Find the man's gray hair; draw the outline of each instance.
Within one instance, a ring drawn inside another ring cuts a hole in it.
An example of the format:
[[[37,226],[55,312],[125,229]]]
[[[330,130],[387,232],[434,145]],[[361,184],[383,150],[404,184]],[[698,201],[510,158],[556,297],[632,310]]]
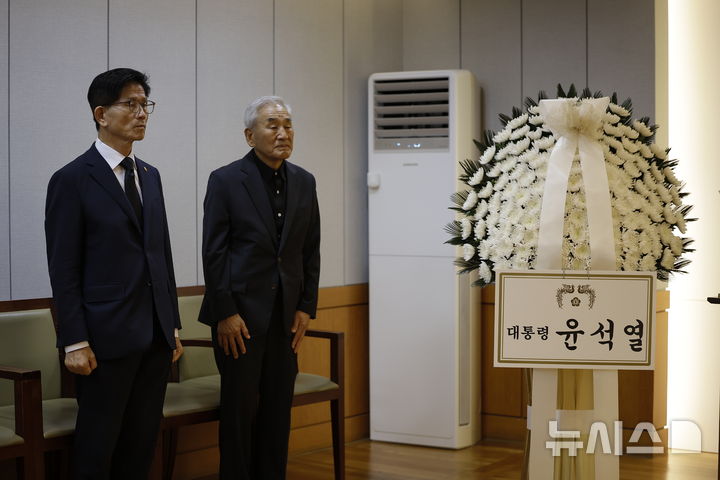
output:
[[[250,103],[246,109],[244,115],[245,128],[251,129],[254,125],[258,115],[258,112],[264,107],[268,105],[279,105],[286,109],[290,114],[292,113],[290,105],[285,103],[284,98],[277,96],[262,96]]]

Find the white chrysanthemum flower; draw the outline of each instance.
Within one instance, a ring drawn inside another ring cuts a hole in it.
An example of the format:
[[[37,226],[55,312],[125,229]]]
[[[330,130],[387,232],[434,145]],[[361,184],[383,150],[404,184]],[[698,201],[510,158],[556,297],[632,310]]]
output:
[[[625,161],[616,155],[612,153],[606,153],[605,155],[605,159],[613,164],[618,166],[623,165]]]
[[[638,145],[634,141],[630,140],[626,137],[622,137],[622,144],[624,148],[624,149],[630,153],[636,153],[639,149]]]
[[[502,143],[504,143],[508,141],[512,132],[512,129],[511,129],[506,126],[505,128],[496,134],[495,134],[493,138],[493,142],[497,144]]]
[[[676,236],[673,236],[670,243],[670,248],[673,254],[673,255],[677,257],[681,255],[683,251],[683,242],[681,238]]]
[[[512,129],[516,129],[526,124],[528,120],[528,114],[523,114],[513,119],[508,122],[507,126]]]
[[[484,177],[484,170],[482,167],[478,169],[468,181],[468,185],[472,186],[476,186],[477,185],[481,182]]]
[[[618,137],[622,136],[622,130],[616,126],[612,125],[613,124],[606,123],[603,127],[604,132],[608,135],[610,135],[614,137]]]
[[[630,115],[630,112],[626,109],[621,106],[611,102],[608,107],[612,113],[619,115],[621,117],[626,117]]]
[[[527,133],[527,138],[530,138],[531,140],[535,140],[539,139],[542,135],[542,133],[543,133],[541,129],[536,129]]]
[[[623,270],[628,271],[637,271],[639,266],[640,259],[640,255],[635,252],[627,252],[624,257],[622,264]]]
[[[487,198],[492,194],[493,190],[493,184],[489,182],[477,193],[477,197],[482,198]]]
[[[677,217],[675,213],[670,206],[665,206],[664,210],[663,211],[663,216],[666,222],[670,224],[676,224],[677,222]]]
[[[676,186],[674,185],[669,188],[669,191],[672,198],[672,203],[676,205],[677,206],[681,206],[682,204],[682,200],[680,196]]]
[[[653,177],[655,181],[659,183],[663,183],[665,181],[665,177],[655,164],[652,164],[649,170]]]
[[[678,180],[673,171],[671,167],[666,167],[663,169],[663,173],[668,182],[669,182],[676,186],[680,186],[681,182]]]
[[[627,125],[621,124],[619,126],[623,132],[623,136],[628,138],[632,140],[635,140],[639,138],[639,134],[637,131]]]
[[[620,117],[619,116],[609,112],[605,112],[605,121],[606,123],[615,124],[619,122],[620,121]]]
[[[656,157],[661,160],[665,160],[667,157],[667,151],[664,149],[660,147],[655,143],[653,143],[649,146],[651,150],[655,156]]]
[[[539,150],[547,150],[551,148],[555,144],[555,140],[554,136],[549,136],[540,139],[533,142],[533,147]]]
[[[468,261],[472,259],[475,254],[475,249],[473,245],[467,243],[462,245],[463,251],[463,257],[465,261]]]
[[[479,269],[479,273],[478,271],[480,277],[483,281],[486,284],[490,283],[492,277],[492,273],[486,262],[482,262],[481,261]]]
[[[505,159],[507,155],[511,152],[513,148],[513,144],[512,143],[508,143],[496,153],[495,158],[497,160],[501,160]]]
[[[544,123],[544,118],[540,115],[534,115],[529,118],[529,122],[533,125],[540,125]]]
[[[503,173],[495,182],[494,186],[493,187],[495,191],[502,191],[507,185],[509,181],[509,176],[505,173]]]
[[[664,223],[660,223],[662,224],[657,225],[657,231],[661,239],[661,243],[665,246],[669,246],[674,236],[671,225]]]
[[[484,238],[485,239],[480,239],[477,250],[478,257],[481,258],[486,259],[490,258],[493,254],[493,247],[491,242]]]
[[[530,125],[526,125],[521,128],[514,130],[510,137],[510,140],[513,141],[517,140],[521,138],[524,138],[529,131],[530,131]]]
[[[464,211],[468,211],[470,210],[474,207],[478,200],[478,194],[473,190],[471,190],[468,195],[462,207]],[[488,186],[489,184],[492,189],[492,187],[489,183]]]
[[[614,138],[609,136],[603,136],[601,140],[616,151],[616,152],[620,150],[625,150],[624,149],[621,142]]]
[[[472,232],[472,224],[470,220],[466,217],[465,217],[460,220],[461,226],[461,236],[463,240],[465,240],[469,237]]]
[[[523,139],[518,141],[513,144],[512,143],[511,153],[516,156],[520,154],[526,150],[529,146],[531,142],[532,141],[528,138],[524,137]]]
[[[639,266],[639,270],[644,271],[656,271],[656,260],[654,256],[649,254],[644,254],[641,259]]]
[[[676,217],[676,225],[681,233],[684,234],[686,233],[686,223],[685,219],[682,215],[678,214]]]
[[[493,166],[487,173],[487,176],[493,178],[498,177],[502,172],[502,170],[501,165],[496,163]]]
[[[666,269],[666,270],[670,270],[674,268],[675,258],[672,252],[669,248],[665,248],[660,262],[662,267]]]
[[[496,148],[494,144],[485,149],[479,160],[482,165],[486,164],[492,160],[496,152]]]
[[[636,120],[632,122],[632,127],[644,137],[648,137],[652,136],[653,133],[651,129],[644,123],[638,120]]]
[[[488,203],[486,200],[482,200],[478,202],[475,213],[475,220],[479,220],[483,218],[487,215],[488,211]]]
[[[486,231],[486,225],[484,221],[479,219],[475,226],[474,231],[475,238],[479,240],[485,237]]]
[[[637,146],[639,146],[639,154],[645,159],[652,159],[654,155],[653,154],[649,147],[645,144],[641,143]]]

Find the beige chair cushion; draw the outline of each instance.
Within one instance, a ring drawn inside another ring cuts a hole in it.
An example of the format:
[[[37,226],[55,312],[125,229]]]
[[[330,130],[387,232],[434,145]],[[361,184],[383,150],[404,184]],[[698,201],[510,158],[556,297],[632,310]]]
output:
[[[219,407],[220,401],[220,374],[193,378],[179,383],[169,383],[167,390],[163,412],[166,417],[197,412]],[[300,394],[332,390],[339,388],[337,384],[322,376],[304,373],[298,373],[295,384],[295,395]]]
[[[214,359],[213,349],[205,347],[189,347],[185,348],[183,356],[179,359],[179,368],[182,381],[198,377],[219,374]],[[178,298],[179,309],[182,327],[180,331],[180,338],[210,338],[211,334],[210,327],[199,322],[198,317],[203,297],[201,294],[194,296],[186,296]]]
[[[299,373],[296,378],[294,394],[297,395],[308,393],[325,391],[338,389],[339,387],[336,383],[332,382],[329,378],[317,375],[306,373]]]
[[[192,385],[185,385],[186,381],[181,383],[168,383],[163,410],[164,417],[170,417],[178,415],[193,413],[218,408],[220,403],[220,389],[204,388],[199,388]]]
[[[42,405],[44,438],[53,438],[74,433],[77,414],[77,401],[73,398],[58,398],[43,401]],[[15,430],[15,418],[14,405],[0,407],[0,430],[4,427],[13,431]]]
[[[15,434],[14,430],[1,426],[0,427],[0,447],[3,447],[25,443],[24,442],[23,438]]]
[[[0,313],[0,365],[5,365],[41,371],[41,379],[43,399],[56,398],[60,397],[60,369],[56,344],[56,338],[51,315],[49,309],[32,310]],[[14,403],[13,381],[0,381],[0,405],[10,405]]]

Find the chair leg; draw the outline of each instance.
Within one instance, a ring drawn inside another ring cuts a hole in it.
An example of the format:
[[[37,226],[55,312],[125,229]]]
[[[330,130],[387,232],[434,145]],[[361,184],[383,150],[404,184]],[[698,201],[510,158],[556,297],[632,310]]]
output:
[[[17,463],[19,467],[18,478],[25,480],[43,480],[45,475],[44,458],[42,453],[39,455],[27,454]]]
[[[333,453],[335,480],[345,480],[345,455],[344,412],[343,397],[339,399],[331,400],[331,419],[332,431]]]
[[[162,451],[161,438],[160,434],[156,442],[155,449],[152,462],[148,476],[149,480],[162,480],[163,462]]]
[[[169,428],[164,430],[163,431],[162,439],[163,445],[163,480],[172,480],[174,469],[174,465],[176,457],[178,437],[178,428]]]

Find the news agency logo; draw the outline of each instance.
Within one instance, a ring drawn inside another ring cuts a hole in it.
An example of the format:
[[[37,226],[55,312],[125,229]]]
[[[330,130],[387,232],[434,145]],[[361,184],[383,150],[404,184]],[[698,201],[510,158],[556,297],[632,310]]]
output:
[[[613,427],[614,443],[615,447],[614,452],[611,446],[608,428],[604,422],[592,422],[588,436],[588,442],[585,452],[589,454],[594,454],[599,444],[601,454],[613,454],[619,456],[625,454],[661,454],[665,453],[659,434],[653,424],[649,422],[640,422],[635,426],[624,453],[622,447],[623,421],[615,421]],[[546,448],[551,449],[553,457],[560,456],[563,450],[567,450],[569,456],[576,456],[578,451],[583,449],[585,443],[580,441],[581,433],[575,430],[558,430],[557,421],[553,420],[549,422],[549,436],[555,440],[546,441]],[[675,435],[683,435],[683,449],[673,449],[670,453],[676,454],[701,452],[701,431],[697,424],[688,420],[672,420],[669,426],[670,443],[674,444]],[[645,431],[652,441],[653,446],[643,446],[637,445]]]

